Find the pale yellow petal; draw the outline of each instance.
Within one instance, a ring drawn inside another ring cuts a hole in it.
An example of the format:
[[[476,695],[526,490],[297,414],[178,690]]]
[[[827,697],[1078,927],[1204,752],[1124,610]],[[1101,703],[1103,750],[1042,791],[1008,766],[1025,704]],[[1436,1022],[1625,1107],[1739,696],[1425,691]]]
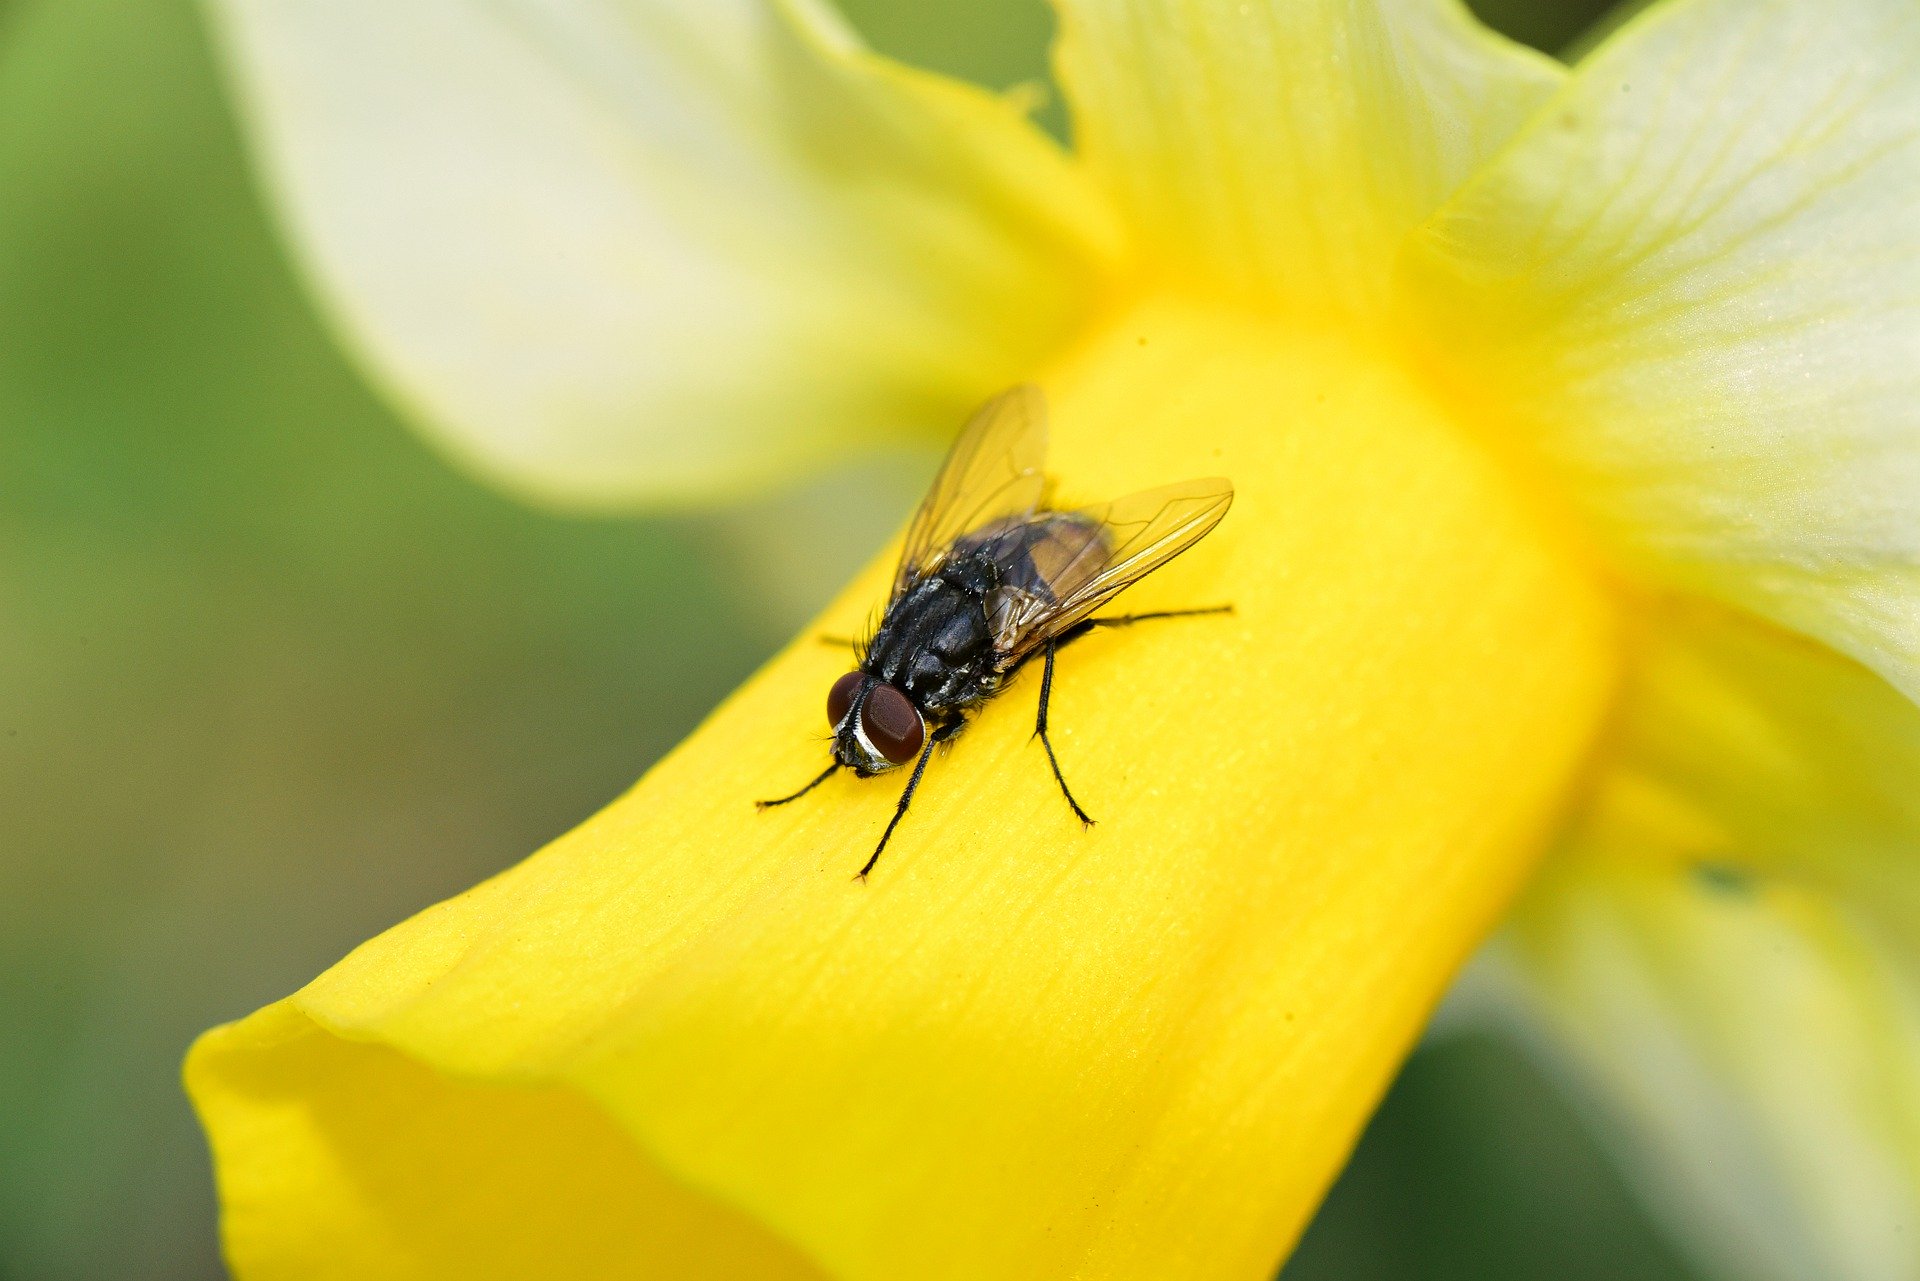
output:
[[[211,0],[259,156],[296,251],[348,343],[414,418],[452,451],[508,484],[556,500],[603,503],[672,498],[775,477],[863,442],[930,431],[1015,375],[1077,323],[1118,248],[1104,205],[1011,100],[899,67],[862,50],[810,6],[762,0]]]
[[[1398,242],[1506,140],[1559,82],[1561,67],[1482,28],[1456,0],[1055,0],[1060,16],[1059,69],[1072,110],[1075,142],[1119,198],[1155,267],[1304,315],[1370,310],[1381,300]]]
[[[757,814],[751,801],[795,787],[823,765],[823,697],[848,659],[804,635],[614,806],[518,868],[381,936],[290,1001],[294,1011],[347,1041],[381,1043],[454,1080],[569,1088],[592,1100],[672,1176],[753,1218],[846,1281],[1088,1277],[1264,1280],[1308,1216],[1458,961],[1492,925],[1539,850],[1610,701],[1614,656],[1611,606],[1576,558],[1425,390],[1376,353],[1240,319],[1160,305],[1125,314],[1040,378],[1055,403],[1054,465],[1072,502],[1218,471],[1236,482],[1236,505],[1216,534],[1121,600],[1138,609],[1233,602],[1237,613],[1096,634],[1061,655],[1051,715],[1064,770],[1100,825],[1083,832],[1064,805],[1032,734],[1037,672],[1029,669],[937,760],[871,881],[855,883],[903,780],[836,778],[793,806]],[[308,1207],[237,1174],[289,1155],[246,1153],[223,1082],[251,1071],[248,1027],[291,1017],[272,1011],[212,1039],[196,1060],[197,1099],[229,1166],[229,1234],[313,1236]],[[892,573],[880,562],[822,620],[826,633],[860,627]],[[378,1146],[397,1122],[390,1097],[367,1095],[351,1137]]]
[[[1920,696],[1920,216],[1920,7],[1907,0],[1685,0],[1652,8],[1599,49],[1527,132],[1424,229],[1409,256],[1407,280],[1432,359],[1483,408],[1487,427],[1546,461],[1558,483],[1644,574],[1751,609],[1838,647]]]
[[[1920,712],[1868,670],[1805,641],[1729,615],[1675,618],[1649,646],[1630,689],[1618,756],[1568,851],[1523,902],[1504,950],[1539,1016],[1620,1124],[1619,1138],[1655,1212],[1687,1234],[1726,1275],[1777,1281],[1913,1281],[1920,1265]]]

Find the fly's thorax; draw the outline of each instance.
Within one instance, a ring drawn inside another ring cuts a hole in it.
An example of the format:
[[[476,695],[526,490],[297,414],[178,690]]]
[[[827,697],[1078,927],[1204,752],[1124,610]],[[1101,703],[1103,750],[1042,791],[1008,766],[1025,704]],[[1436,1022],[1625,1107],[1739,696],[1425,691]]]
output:
[[[922,713],[934,715],[978,702],[983,695],[977,686],[981,677],[995,668],[996,651],[986,613],[985,592],[991,590],[996,576],[992,565],[976,557],[950,557],[936,574],[914,585],[888,612],[869,649],[863,670],[903,692]]]

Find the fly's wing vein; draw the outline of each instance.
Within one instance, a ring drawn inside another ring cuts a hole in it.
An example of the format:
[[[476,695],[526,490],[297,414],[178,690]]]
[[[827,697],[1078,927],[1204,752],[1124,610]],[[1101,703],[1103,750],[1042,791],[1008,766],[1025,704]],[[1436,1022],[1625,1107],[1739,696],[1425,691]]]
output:
[[[930,570],[954,539],[998,519],[1030,515],[1038,506],[1046,484],[1043,469],[1047,445],[1046,409],[1043,394],[1036,386],[1022,384],[996,396],[978,409],[964,426],[909,527],[892,594],[896,600],[916,578]]]
[[[1042,604],[1035,601],[1010,630],[1007,660],[1016,661],[1025,653],[1083,621],[1119,593],[1194,545],[1220,522],[1233,502],[1232,485],[1223,478],[1202,478],[1178,483],[1065,514],[1071,521],[1090,532],[1051,577],[1062,589],[1055,600]]]

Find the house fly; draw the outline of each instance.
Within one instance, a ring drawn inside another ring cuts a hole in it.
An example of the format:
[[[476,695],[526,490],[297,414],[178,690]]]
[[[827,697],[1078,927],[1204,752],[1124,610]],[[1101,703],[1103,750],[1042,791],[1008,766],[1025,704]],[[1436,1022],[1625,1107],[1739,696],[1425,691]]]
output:
[[[1228,606],[1093,618],[1093,614],[1121,591],[1192,546],[1216,526],[1230,507],[1233,487],[1223,478],[1190,480],[1089,507],[1064,510],[1048,506],[1046,401],[1038,388],[1022,384],[996,397],[977,410],[960,433],[909,528],[888,604],[876,630],[856,647],[857,665],[833,683],[826,698],[833,759],[825,771],[791,795],[756,803],[763,809],[795,801],[845,767],[863,778],[914,763],[892,818],[856,880],[870,873],[912,801],[935,745],[948,740],[1031,659],[1044,660],[1035,730],[1065,801],[1084,826],[1095,822],[1071,793],[1047,731],[1056,651],[1096,628],[1127,625],[1143,620],[1230,612]]]

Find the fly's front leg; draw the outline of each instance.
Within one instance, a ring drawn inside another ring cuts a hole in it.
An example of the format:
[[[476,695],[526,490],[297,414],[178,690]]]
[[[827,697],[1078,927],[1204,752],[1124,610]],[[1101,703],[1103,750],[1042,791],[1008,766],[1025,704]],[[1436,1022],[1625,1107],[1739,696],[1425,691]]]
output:
[[[896,810],[874,852],[855,876],[855,880],[864,881],[880,857],[896,827],[907,811],[934,748],[936,740],[934,734],[928,734],[911,776],[905,787],[897,805]]]
[[[823,783],[842,767],[837,761],[829,765],[822,773],[797,791],[776,799],[755,801],[756,807],[762,810],[786,804],[798,799]]]
[[[1063,640],[1049,640],[1046,645],[1044,656],[1044,668],[1039,700],[1035,734],[1043,743],[1053,774],[1069,806],[1085,827],[1091,827],[1095,822],[1084,810],[1074,797],[1065,781],[1048,733],[1048,716],[1056,650]],[[1071,639],[1074,633],[1070,631],[1065,639]]]

